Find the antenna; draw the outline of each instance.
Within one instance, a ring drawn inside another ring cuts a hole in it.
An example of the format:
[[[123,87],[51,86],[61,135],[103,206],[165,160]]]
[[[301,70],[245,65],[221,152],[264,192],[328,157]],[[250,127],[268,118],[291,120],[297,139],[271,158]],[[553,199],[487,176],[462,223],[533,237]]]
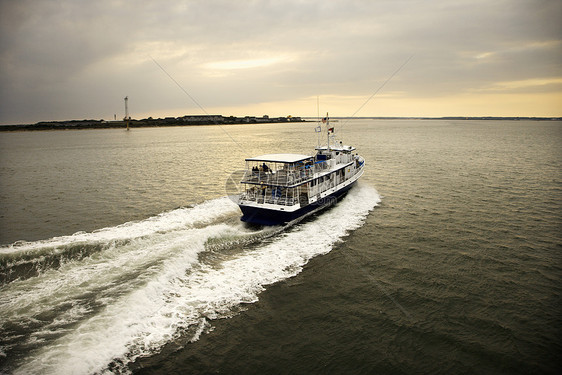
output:
[[[128,97],[127,95],[124,99],[125,107],[125,114],[124,121],[126,121],[127,129],[128,132],[129,130],[129,125],[130,117],[128,111]]]
[[[403,67],[412,59],[414,55],[410,55],[403,64],[390,75],[383,84],[379,86],[377,90],[355,111],[341,126],[340,129],[342,129],[344,125],[346,125],[349,121],[352,118],[375,96],[395,75],[402,70]]]

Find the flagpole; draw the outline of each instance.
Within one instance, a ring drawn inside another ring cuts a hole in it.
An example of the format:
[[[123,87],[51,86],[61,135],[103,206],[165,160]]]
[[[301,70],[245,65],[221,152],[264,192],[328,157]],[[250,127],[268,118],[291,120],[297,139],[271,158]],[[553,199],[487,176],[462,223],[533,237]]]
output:
[[[321,143],[321,121],[319,109],[319,96],[317,96],[317,127],[320,127],[320,131],[318,133],[317,147],[319,147],[321,146],[320,141]]]
[[[327,134],[327,150],[330,151],[329,133],[329,116],[327,111],[326,118]]]

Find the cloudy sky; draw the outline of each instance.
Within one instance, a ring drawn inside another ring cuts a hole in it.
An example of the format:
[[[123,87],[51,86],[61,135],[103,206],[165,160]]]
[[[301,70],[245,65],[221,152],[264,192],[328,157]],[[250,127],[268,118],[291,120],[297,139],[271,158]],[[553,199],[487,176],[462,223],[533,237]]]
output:
[[[123,97],[128,96],[132,118],[176,116],[205,113],[189,96],[193,97],[207,113],[229,115],[316,116],[318,99],[321,114],[329,111],[331,116],[350,116],[360,109],[356,116],[562,116],[562,0],[221,0],[148,1],[118,0],[0,0],[0,124],[29,123],[46,120],[123,118],[124,112]],[[364,102],[381,87],[371,101]]]

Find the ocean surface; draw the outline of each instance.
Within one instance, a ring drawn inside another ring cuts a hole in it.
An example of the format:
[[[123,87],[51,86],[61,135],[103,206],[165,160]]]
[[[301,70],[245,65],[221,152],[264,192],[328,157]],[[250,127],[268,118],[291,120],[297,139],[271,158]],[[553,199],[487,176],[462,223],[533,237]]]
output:
[[[317,141],[313,123],[154,128],[0,133],[0,374],[412,374],[558,374],[562,368],[562,122],[544,121],[343,120],[334,124],[345,143],[354,145],[367,162],[364,176],[339,204],[288,228],[247,227],[239,221],[240,211],[228,197],[239,189],[233,182],[247,157],[280,152],[312,153]]]

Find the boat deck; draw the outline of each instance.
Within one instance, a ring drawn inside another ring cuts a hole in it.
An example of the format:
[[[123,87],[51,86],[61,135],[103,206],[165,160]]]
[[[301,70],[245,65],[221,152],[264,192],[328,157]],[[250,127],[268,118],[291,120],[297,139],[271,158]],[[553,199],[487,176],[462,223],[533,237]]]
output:
[[[250,170],[246,172],[241,182],[243,183],[260,185],[281,186],[287,187],[299,184],[313,177],[313,173],[312,169],[303,169],[299,171],[288,171],[280,170],[272,172],[262,172],[264,171],[255,172]]]

